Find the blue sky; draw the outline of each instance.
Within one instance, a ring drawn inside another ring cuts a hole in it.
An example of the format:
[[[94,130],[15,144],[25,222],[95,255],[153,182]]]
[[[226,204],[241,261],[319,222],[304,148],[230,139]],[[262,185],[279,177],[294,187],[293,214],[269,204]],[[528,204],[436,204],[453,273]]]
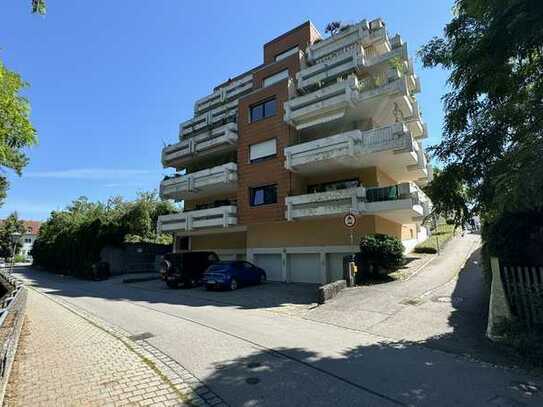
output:
[[[262,44],[309,19],[324,33],[324,26],[333,19],[348,22],[383,17],[391,34],[399,32],[407,42],[412,56],[428,39],[440,34],[451,16],[452,0],[416,0],[406,5],[406,0],[370,1],[310,0],[262,2],[240,1],[122,0],[118,1],[48,0],[48,14],[44,18],[30,14],[30,0],[3,0],[0,4],[0,57],[9,68],[20,73],[32,86],[25,93],[32,103],[32,121],[38,132],[40,144],[28,151],[31,161],[21,178],[10,173],[11,186],[6,203],[0,210],[0,218],[15,210],[25,219],[45,219],[51,210],[62,208],[81,195],[93,200],[104,200],[117,194],[131,200],[137,192],[157,189],[162,176],[171,171],[162,169],[159,158],[162,144],[176,141],[179,123],[191,117],[194,100],[210,93],[213,86],[262,62]],[[415,60],[423,91],[418,98],[431,134],[425,145],[439,142],[443,118],[441,97],[445,89],[446,73],[440,70],[421,70],[420,61]]]

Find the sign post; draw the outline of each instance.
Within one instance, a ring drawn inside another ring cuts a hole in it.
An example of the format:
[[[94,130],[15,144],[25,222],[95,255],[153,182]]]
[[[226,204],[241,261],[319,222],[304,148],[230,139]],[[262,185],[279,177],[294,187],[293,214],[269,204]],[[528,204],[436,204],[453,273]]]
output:
[[[356,216],[351,212],[345,215],[344,219],[344,223],[345,227],[349,230],[350,234],[350,239],[351,249],[354,245],[353,236],[353,230],[356,225],[357,221]],[[354,259],[355,255],[353,250],[351,261],[349,263],[349,267],[348,276],[347,280],[348,286],[352,286],[354,283],[354,271],[355,273]]]

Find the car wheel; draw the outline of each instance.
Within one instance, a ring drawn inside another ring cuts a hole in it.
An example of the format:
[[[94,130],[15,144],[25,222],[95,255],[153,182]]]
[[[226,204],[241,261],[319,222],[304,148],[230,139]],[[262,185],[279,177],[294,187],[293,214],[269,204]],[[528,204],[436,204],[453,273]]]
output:
[[[238,287],[238,283],[236,279],[234,278],[232,278],[229,286],[229,289],[232,291],[236,290]]]
[[[166,283],[169,288],[178,288],[178,282],[176,281],[167,281]]]
[[[260,274],[259,280],[259,284],[264,284],[266,281],[266,276],[263,272],[262,274]]]

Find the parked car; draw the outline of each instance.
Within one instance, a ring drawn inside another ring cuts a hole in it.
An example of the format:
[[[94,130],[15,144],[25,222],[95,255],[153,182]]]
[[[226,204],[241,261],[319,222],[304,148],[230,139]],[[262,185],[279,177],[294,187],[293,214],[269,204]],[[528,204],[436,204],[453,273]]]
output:
[[[182,286],[188,288],[201,284],[203,274],[209,266],[219,261],[219,257],[216,253],[208,251],[195,252],[189,252],[169,253],[163,256],[163,260],[161,261],[160,272],[161,279],[165,281],[168,287],[175,288]]]
[[[261,284],[266,281],[266,272],[261,268],[256,266],[249,262],[243,261],[221,261],[209,267],[207,271],[204,273],[203,280],[206,289],[217,288],[226,288],[231,290],[235,290],[239,287],[244,285]]]

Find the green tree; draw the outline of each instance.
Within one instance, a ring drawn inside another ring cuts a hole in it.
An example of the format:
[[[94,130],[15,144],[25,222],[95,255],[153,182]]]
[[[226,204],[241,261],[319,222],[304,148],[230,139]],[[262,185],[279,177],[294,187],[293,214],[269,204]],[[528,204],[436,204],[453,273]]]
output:
[[[45,0],[32,0],[32,13],[34,13],[44,15],[46,12],[46,4]]]
[[[453,20],[446,26],[442,37],[433,39],[419,51],[425,67],[443,67],[450,72],[448,83],[449,91],[444,95],[445,121],[442,142],[432,149],[434,156],[444,164],[443,171],[431,184],[428,189],[437,209],[461,223],[473,213],[482,213],[491,218],[505,211],[523,210],[541,214],[543,206],[543,76],[543,2],[532,0],[456,0]]]
[[[0,167],[12,169],[19,175],[28,162],[24,149],[35,144],[37,141],[35,128],[33,128],[29,118],[30,108],[28,101],[20,93],[27,85],[18,74],[7,69],[0,60]],[[7,189],[9,185],[5,175],[0,175],[0,205],[5,198]]]
[[[17,212],[13,212],[1,223],[0,228],[0,257],[5,257],[3,258],[11,257],[13,253],[14,242],[12,240],[12,233],[18,233],[23,234],[25,231],[24,221],[19,220]],[[15,243],[15,254],[19,251],[23,243],[19,240],[19,241]]]

